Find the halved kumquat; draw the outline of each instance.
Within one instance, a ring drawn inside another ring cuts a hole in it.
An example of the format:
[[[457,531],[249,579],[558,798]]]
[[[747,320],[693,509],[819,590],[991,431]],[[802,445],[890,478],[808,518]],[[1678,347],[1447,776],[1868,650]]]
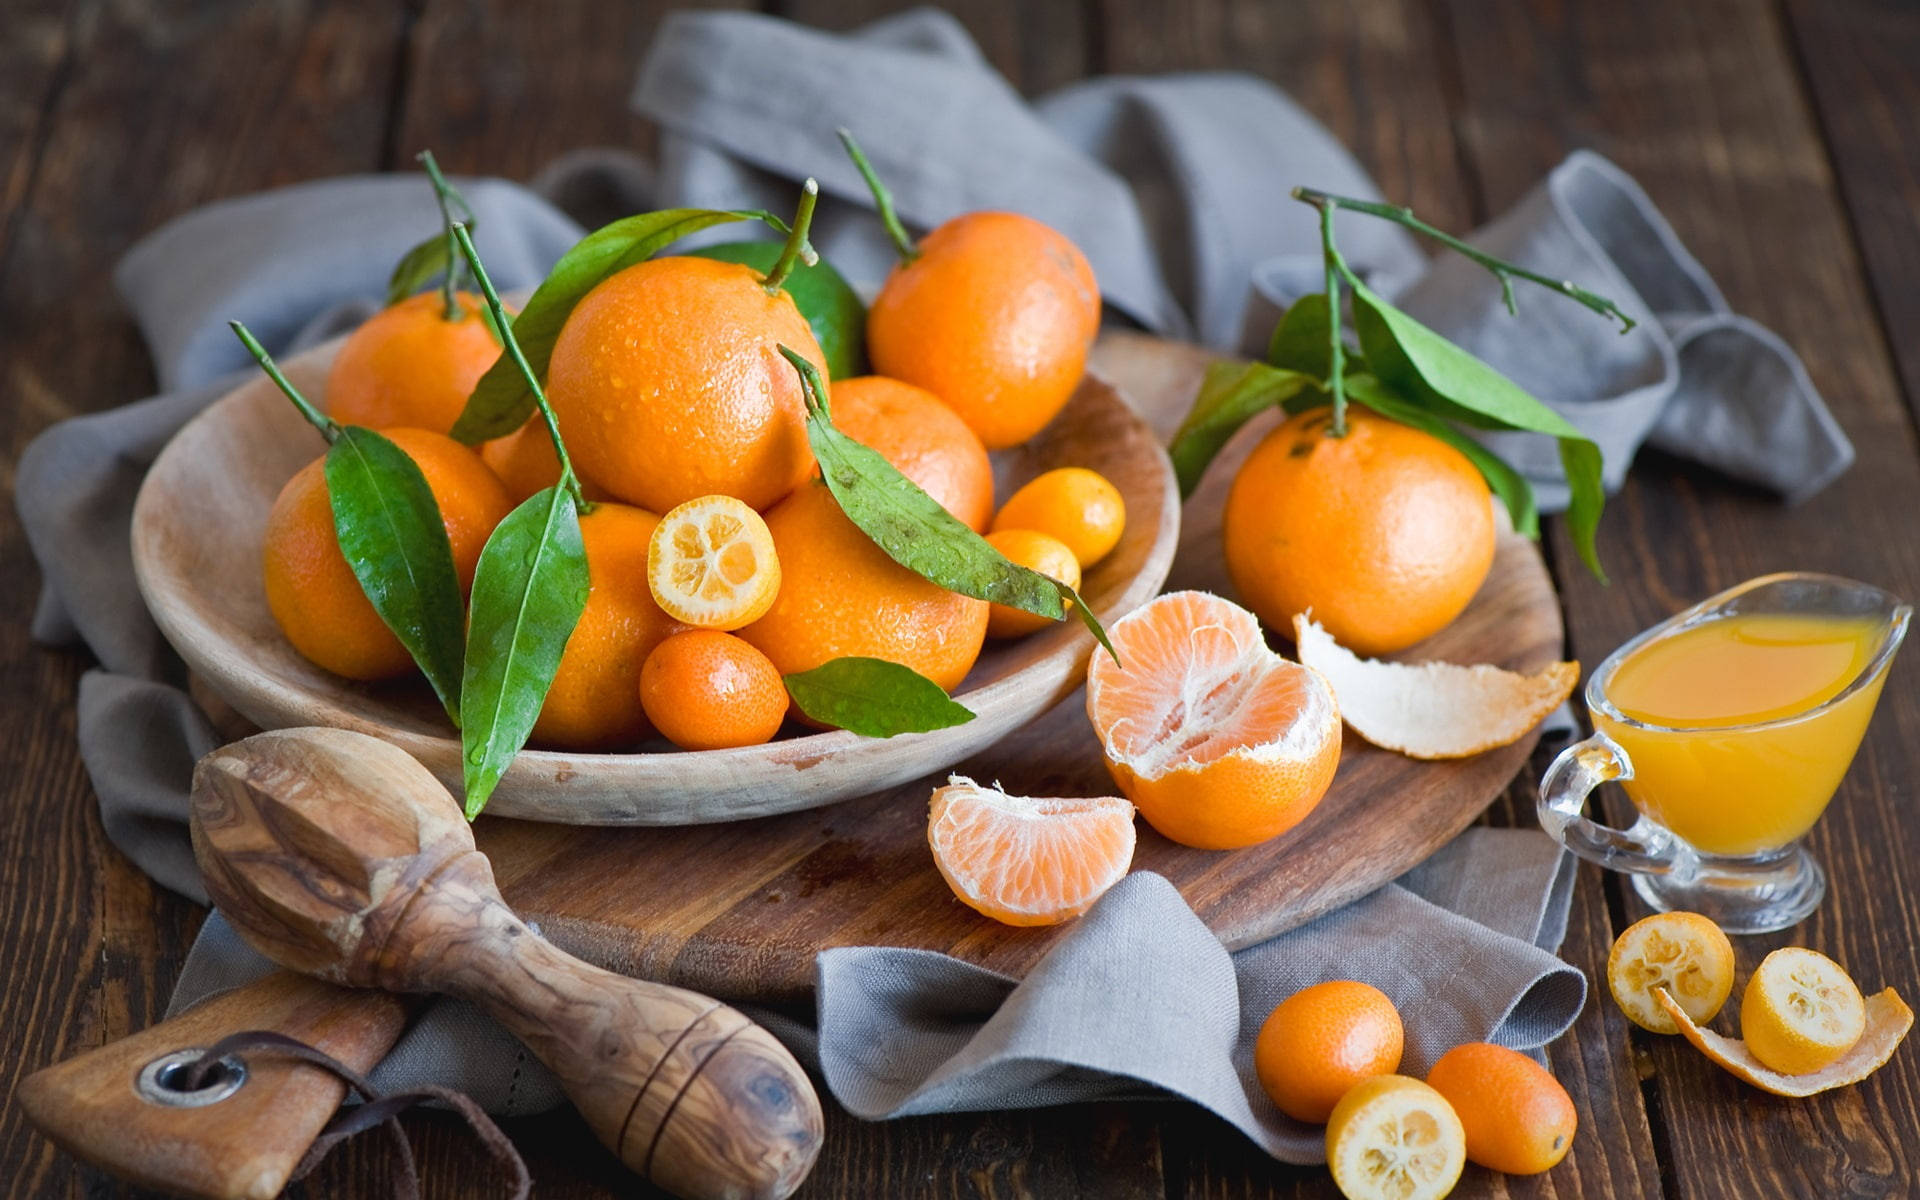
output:
[[[781,569],[773,538],[760,514],[741,500],[725,495],[708,495],[681,504],[662,517],[649,545],[647,569],[649,587],[661,608],[677,620],[694,627],[727,631],[738,629],[762,617],[774,603],[781,581]]]

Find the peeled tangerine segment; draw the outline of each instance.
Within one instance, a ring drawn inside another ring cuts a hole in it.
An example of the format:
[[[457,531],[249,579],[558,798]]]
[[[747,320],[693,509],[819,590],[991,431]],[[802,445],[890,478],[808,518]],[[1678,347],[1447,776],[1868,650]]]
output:
[[[1671,1034],[1680,1030],[1656,997],[1669,991],[1694,1021],[1707,1021],[1717,1014],[1731,992],[1735,967],[1734,951],[1725,933],[1713,921],[1697,913],[1673,912],[1652,915],[1631,925],[1615,940],[1607,964],[1607,982],[1615,1001],[1632,1022],[1654,1033]]]
[[[1331,685],[1346,723],[1371,743],[1422,760],[1462,758],[1517,741],[1566,700],[1580,677],[1577,662],[1557,662],[1534,674],[1524,675],[1486,664],[1467,666],[1436,662],[1407,664],[1361,659],[1342,646],[1308,614],[1293,619],[1300,662],[1320,672]]]
[[[977,911],[1006,924],[1024,926],[1056,924],[1083,913],[1129,870],[1135,847],[1134,805],[1122,798],[1037,798],[1016,796],[956,774],[931,796],[928,837],[938,869],[958,897]]]
[[[1780,1096],[1803,1097],[1859,1082],[1886,1063],[1914,1023],[1914,1013],[1891,987],[1865,1000],[1865,1030],[1849,1051],[1825,1068],[1809,1074],[1787,1075],[1768,1068],[1754,1057],[1744,1040],[1729,1038],[1698,1026],[1664,989],[1655,995],[1684,1037],[1710,1059],[1750,1085]]]

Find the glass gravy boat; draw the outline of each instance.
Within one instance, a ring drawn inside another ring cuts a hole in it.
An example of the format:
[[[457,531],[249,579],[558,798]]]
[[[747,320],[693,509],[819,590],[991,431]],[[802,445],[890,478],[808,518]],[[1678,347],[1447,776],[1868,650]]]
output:
[[[1754,579],[1704,601],[1635,637],[1612,653],[1588,679],[1585,696],[1596,734],[1560,753],[1542,780],[1538,811],[1542,828],[1571,851],[1610,869],[1633,873],[1635,889],[1654,909],[1700,911],[1731,933],[1759,933],[1793,926],[1816,909],[1826,890],[1825,872],[1800,843],[1829,803],[1857,750],[1911,616],[1911,607],[1880,588],[1828,575],[1788,572]],[[1749,644],[1768,646],[1769,664],[1816,664],[1832,681],[1795,704],[1768,705],[1775,681],[1735,671],[1669,671],[1659,680],[1680,702],[1722,708],[1731,715],[1717,720],[1661,718],[1649,713],[1643,694],[1657,661],[1640,653],[1680,633],[1727,642],[1760,632]],[[1583,816],[1587,794],[1605,782],[1619,782],[1638,811],[1638,821],[1622,831]],[[1704,631],[1712,622],[1738,621]]]

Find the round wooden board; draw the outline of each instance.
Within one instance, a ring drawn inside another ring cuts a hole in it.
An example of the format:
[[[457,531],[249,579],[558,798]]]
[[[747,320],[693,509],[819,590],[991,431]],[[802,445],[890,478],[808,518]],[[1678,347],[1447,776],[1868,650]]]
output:
[[[942,951],[1014,976],[1025,974],[1064,929],[1010,929],[979,916],[956,900],[934,868],[925,840],[927,796],[942,773],[827,809],[728,825],[661,830],[592,830],[483,818],[476,830],[511,903],[566,946],[609,967],[734,998],[790,1003],[811,994],[816,953],[832,946],[882,944]],[[1341,906],[1407,871],[1465,828],[1526,764],[1536,736],[1459,763],[1423,763],[1369,746],[1348,731],[1338,776],[1325,799],[1301,826],[1273,842],[1234,852],[1203,852],[1171,844],[1143,824],[1134,867],[1168,877],[1230,949],[1261,941]],[[1494,663],[1530,671],[1562,656],[1562,633],[1555,590],[1532,543],[1506,535],[1486,584],[1461,619],[1405,657]],[[1078,694],[954,769],[1036,795],[1110,794],[1113,790]],[[1165,438],[1192,397],[1207,354],[1136,335],[1104,339],[1096,361]],[[1232,471],[1271,420],[1237,436],[1186,509],[1181,545],[1168,586],[1232,592],[1218,558],[1218,515]]]
[[[402,746],[458,794],[462,774],[459,742],[424,682],[364,686],[335,677],[303,659],[282,636],[267,608],[258,562],[266,516],[285,480],[325,449],[323,441],[263,376],[217,401],[174,436],[144,480],[133,515],[132,555],[143,595],[165,636],[212,692],[263,729],[319,724],[369,733]],[[991,641],[956,694],[976,719],[947,729],[881,740],[843,732],[801,732],[762,746],[688,753],[659,740],[635,754],[524,750],[504,776],[488,807],[496,815],[583,825],[670,825],[724,821],[810,808],[901,784],[981,750],[1040,716],[1080,684],[1094,640],[1076,619],[1015,641]],[[1124,497],[1129,520],[1119,545],[1085,574],[1080,591],[1095,612],[1109,623],[1159,593],[1173,559],[1180,517],[1178,491],[1161,440],[1104,380],[1090,373],[1058,419],[1028,444],[993,456],[999,496],[1048,468],[1089,466],[1112,480]],[[307,396],[323,404],[325,376],[338,340],[289,360],[284,371]]]

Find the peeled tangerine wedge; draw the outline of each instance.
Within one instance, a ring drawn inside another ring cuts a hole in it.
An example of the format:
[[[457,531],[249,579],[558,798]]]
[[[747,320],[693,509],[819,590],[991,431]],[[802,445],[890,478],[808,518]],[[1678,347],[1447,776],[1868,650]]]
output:
[[[772,536],[760,514],[741,500],[725,495],[708,495],[688,501],[670,510],[655,529],[649,544],[647,566],[648,584],[657,605],[676,620],[695,627],[727,631],[739,629],[765,615],[776,598],[782,575]]]
[[[1731,993],[1735,966],[1733,947],[1725,934],[1713,921],[1697,913],[1672,912],[1653,915],[1629,926],[1614,942],[1607,964],[1607,984],[1617,1004],[1632,1022],[1654,1033],[1671,1034],[1681,1030],[1657,996],[1667,994],[1694,1021],[1705,1022],[1717,1014]]]
[[[1340,714],[1334,691],[1319,673],[1270,651],[1254,614],[1216,595],[1190,590],[1162,595],[1107,628],[1121,660],[1096,652],[1087,671],[1086,707],[1115,781],[1157,831],[1178,843],[1205,849],[1232,849],[1268,840],[1292,828],[1315,807],[1334,778],[1341,746]]]
[[[1135,848],[1134,805],[1122,798],[1034,798],[1014,796],[956,774],[932,794],[927,835],[938,869],[958,898],[982,914],[1011,926],[1054,925],[1083,913],[1129,870]]]
[[[1709,1058],[1745,1082],[1773,1094],[1790,1097],[1803,1097],[1859,1082],[1885,1064],[1914,1023],[1914,1013],[1891,987],[1863,1001],[1864,1032],[1843,1055],[1822,1069],[1808,1074],[1791,1075],[1775,1071],[1756,1058],[1748,1042],[1723,1036],[1698,1026],[1664,989],[1655,994],[1684,1037]]]
[[[1325,1128],[1328,1164],[1335,1182],[1347,1200],[1437,1200],[1450,1194],[1466,1163],[1466,1134],[1452,1105],[1434,1088],[1408,1076],[1374,1075],[1351,1088],[1336,1105]]]
[[[1293,618],[1299,661],[1319,672],[1330,683],[1346,723],[1373,744],[1419,759],[1462,758],[1517,741],[1568,698],[1580,675],[1577,662],[1556,662],[1534,675],[1522,675],[1487,664],[1467,666],[1435,662],[1404,664],[1361,659],[1345,648],[1307,614]]]

